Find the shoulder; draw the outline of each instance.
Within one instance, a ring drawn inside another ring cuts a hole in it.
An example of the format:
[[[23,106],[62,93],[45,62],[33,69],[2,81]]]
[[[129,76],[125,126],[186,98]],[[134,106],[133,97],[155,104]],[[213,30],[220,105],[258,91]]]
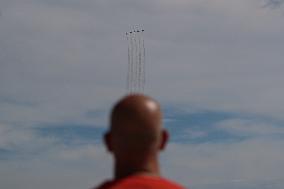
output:
[[[112,188],[112,186],[114,182],[110,181],[107,181],[94,188],[91,189],[107,189]]]
[[[174,182],[164,178],[159,177],[141,176],[130,176],[130,177],[120,180],[116,181],[106,182],[94,189],[134,189],[132,188],[139,189],[154,189],[158,188],[167,189],[185,189],[185,188],[178,184]]]
[[[169,180],[168,179],[159,177],[160,178],[148,178],[149,180],[153,180],[151,181],[156,183],[155,186],[165,189],[185,189],[184,187],[177,183],[173,181]]]

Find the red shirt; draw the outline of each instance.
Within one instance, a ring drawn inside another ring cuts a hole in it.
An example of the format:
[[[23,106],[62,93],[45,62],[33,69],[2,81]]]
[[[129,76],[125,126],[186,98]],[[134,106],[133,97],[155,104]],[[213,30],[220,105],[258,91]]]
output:
[[[142,176],[132,176],[122,179],[113,181],[109,181],[102,184],[102,185],[94,189],[185,189],[185,188],[173,182],[160,177]]]

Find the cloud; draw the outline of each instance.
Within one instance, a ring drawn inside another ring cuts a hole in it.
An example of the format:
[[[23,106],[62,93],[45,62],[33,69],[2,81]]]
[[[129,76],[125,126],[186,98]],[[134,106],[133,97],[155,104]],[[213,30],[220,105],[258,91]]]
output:
[[[275,125],[277,124],[265,123],[264,121],[247,119],[230,119],[217,123],[217,128],[222,129],[234,135],[247,136],[253,137],[254,136],[261,137],[265,137],[269,136],[271,137],[279,135],[280,136],[284,136],[284,130],[283,126]]]
[[[132,25],[141,25],[145,28],[146,58],[146,93],[167,105],[189,109],[193,113],[208,112],[229,112],[234,114],[253,115],[270,119],[283,120],[284,106],[283,99],[284,91],[281,84],[283,80],[283,24],[283,16],[271,11],[266,11],[260,7],[261,1],[233,0],[178,1],[150,0],[135,2],[126,0],[108,1],[102,0],[90,1],[60,0],[56,1],[34,0],[24,1],[18,0],[0,2],[2,15],[0,22],[1,31],[0,36],[0,149],[1,158],[0,183],[5,188],[86,188],[110,176],[110,163],[103,148],[77,135],[73,138],[76,142],[66,144],[66,138],[61,130],[48,129],[52,127],[64,129],[64,125],[91,126],[101,129],[107,125],[109,111],[113,103],[121,96],[125,94],[127,50],[124,34]],[[206,116],[197,117],[200,121],[195,126],[203,129],[180,129],[187,119],[172,128],[176,139],[164,155],[163,166],[164,173],[187,185],[199,188],[208,188],[215,183],[216,188],[229,188],[228,184],[245,182],[242,187],[250,188],[271,182],[274,189],[283,188],[282,180],[273,179],[283,174],[282,151],[283,142],[281,137],[274,137],[283,132],[281,127],[277,124],[260,120],[256,121],[230,116],[225,119],[218,114],[214,114],[215,122],[210,115]],[[224,140],[224,133],[233,135],[249,137],[247,139],[231,142]],[[206,139],[196,144],[180,144],[190,136],[193,140]],[[166,117],[166,124],[176,124],[180,117]],[[266,1],[269,6],[278,6],[283,2],[277,1]],[[215,123],[206,127],[208,119]],[[215,130],[222,131],[222,135],[214,134]],[[213,142],[212,131],[214,136],[220,140]],[[43,129],[48,135],[42,135]],[[16,158],[26,159],[20,161]],[[179,134],[184,131],[184,135]]]
[[[117,3],[111,3],[107,1],[83,1],[79,3],[74,1],[29,1],[25,3],[17,0],[2,2],[2,8],[5,15],[1,21],[1,77],[1,99],[6,99],[6,102],[1,101],[1,120],[6,122],[29,125],[41,123],[74,122],[83,122],[87,124],[98,122],[102,125],[107,122],[108,111],[115,100],[125,94],[127,50],[123,35],[133,23],[141,23],[147,31],[145,35],[147,52],[147,76],[146,93],[151,95],[166,103],[193,105],[199,109],[207,109],[253,113],[277,117],[281,118],[284,111],[281,101],[284,92],[278,85],[282,78],[282,64],[278,64],[282,57],[281,51],[282,47],[281,39],[283,27],[278,24],[282,17],[264,12],[251,2],[245,1],[226,1],[220,0],[215,3],[207,1],[147,1],[137,4],[121,1]],[[105,115],[103,119],[88,116],[89,111],[101,111]],[[175,8],[171,9],[173,3]]]
[[[44,136],[35,129],[27,128],[16,128],[10,125],[0,124],[0,176],[1,187],[10,188],[29,188],[33,187],[46,188],[90,188],[111,177],[111,159],[102,145],[88,142],[77,142],[77,144],[73,141],[72,145],[65,143],[64,136],[54,136],[48,135]]]
[[[5,15],[1,23],[3,30],[1,34],[2,43],[1,62],[1,97],[6,99],[10,97],[9,103],[5,102],[1,109],[3,121],[27,123],[36,122],[65,122],[66,120],[90,123],[97,120],[89,117],[84,117],[84,113],[94,109],[109,113],[104,110],[110,106],[116,97],[122,94],[124,89],[124,80],[120,83],[116,81],[118,75],[111,74],[107,75],[102,73],[111,73],[113,69],[120,70],[123,74],[123,67],[118,61],[115,65],[110,57],[104,54],[111,51],[112,46],[109,42],[111,38],[105,41],[106,37],[102,40],[100,33],[104,36],[106,33],[101,19],[96,22],[96,16],[86,11],[80,9],[61,6],[57,7],[56,4],[47,5],[42,1],[32,1],[24,5],[19,1],[14,1],[4,7]],[[19,106],[19,104],[34,104],[34,106]],[[10,117],[11,113],[15,116]],[[116,57],[113,53],[112,57]]]
[[[281,159],[283,155],[281,148],[283,144],[283,140],[259,139],[254,139],[241,142],[228,144],[221,143],[206,143],[198,145],[190,145],[172,144],[168,146],[168,150],[163,155],[163,160],[162,167],[166,176],[167,176],[182,183],[190,188],[226,188],[230,187],[244,189],[254,189],[258,187],[262,188],[264,185],[273,184],[278,185],[277,189],[283,187],[284,182],[283,173],[283,162]]]
[[[43,149],[47,149],[52,146],[57,143],[56,139],[51,137],[47,138],[43,138],[36,134],[34,130],[25,128],[17,127],[10,125],[4,124],[0,124],[0,150],[4,150],[4,153],[0,153],[0,160],[2,155],[4,155],[4,157],[7,152],[9,152],[13,155],[8,156],[8,158],[11,157],[20,158],[31,157],[32,154],[36,153],[40,153]]]
[[[263,137],[264,135],[274,134],[279,131],[275,127],[266,125],[258,127],[252,121],[236,119],[231,119],[219,123],[217,128],[231,132],[237,135],[250,134],[262,136],[262,137],[249,137],[245,140],[232,142],[212,142],[210,141],[194,144],[175,142],[169,144],[167,149],[161,155],[161,163],[163,175],[169,178],[177,181],[190,188],[200,189],[219,188],[224,189],[229,187],[241,189],[254,189],[266,186],[270,186],[276,189],[283,188],[284,180],[281,176],[283,173],[283,138]],[[0,144],[1,148],[17,150],[21,155],[25,154],[25,158],[18,160],[7,158],[0,161],[1,168],[0,173],[2,176],[0,177],[1,185],[7,188],[14,188],[20,186],[23,188],[39,187],[46,188],[89,188],[100,183],[111,176],[112,169],[111,156],[106,153],[106,149],[101,144],[79,143],[70,145],[64,142],[64,137],[57,136],[52,138],[48,135],[44,136],[34,130],[27,129],[14,129],[10,126],[1,124],[0,131]],[[271,131],[265,131],[271,127]],[[234,127],[236,125],[241,127]]]
[[[284,2],[283,0],[266,0],[265,3],[264,7],[279,8]]]
[[[192,139],[196,139],[206,137],[208,136],[208,133],[204,131],[197,131],[189,129],[188,128],[187,132],[190,138]]]
[[[1,161],[0,164],[1,167],[0,174],[1,187],[10,188],[18,188],[20,187],[25,189],[37,187],[42,189],[53,188],[68,188],[72,189],[79,188],[91,188],[111,177],[111,164],[110,157],[101,146],[91,146],[93,147],[73,148],[65,149],[60,148],[56,149],[56,148],[41,156],[31,160],[13,161]]]

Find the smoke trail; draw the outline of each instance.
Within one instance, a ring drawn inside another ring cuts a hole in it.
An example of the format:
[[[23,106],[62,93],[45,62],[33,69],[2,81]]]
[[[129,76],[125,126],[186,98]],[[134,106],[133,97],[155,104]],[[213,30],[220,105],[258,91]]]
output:
[[[133,51],[134,53],[133,45],[134,41],[133,36],[133,32],[130,32],[130,79],[129,77],[130,81],[129,79],[130,85],[129,93],[130,91],[130,93],[133,92],[133,81],[134,77],[133,73],[134,67],[133,69],[134,65],[134,60]]]
[[[127,89],[129,93],[138,92],[142,92],[144,91],[145,79],[145,52],[144,41],[142,33],[145,31],[134,28],[131,32],[127,32],[126,34],[126,38],[128,42],[128,62],[127,83]]]
[[[146,60],[145,51],[144,38],[142,38],[142,58],[143,56],[142,61],[142,91],[144,91],[145,85],[146,76],[145,74]],[[142,34],[144,31],[145,30],[142,30]]]
[[[137,35],[134,27],[133,37],[134,41],[134,51],[133,55],[134,61],[133,67],[134,65],[133,70],[133,76],[134,74],[133,81],[133,85],[134,83],[133,89],[135,93],[137,90],[137,82],[138,84],[137,79],[138,81],[137,75],[138,71],[137,73],[137,61],[138,63],[137,56],[138,51],[137,40]]]
[[[141,79],[142,75],[142,59],[141,48],[142,50],[141,45],[141,37],[142,39],[141,31],[138,30],[137,33],[138,31],[138,48],[139,46],[138,55],[138,86],[139,92],[142,92],[142,77]]]
[[[131,56],[130,52],[131,44],[130,40],[129,33],[126,33],[126,37],[128,45],[128,66],[127,70],[128,68],[127,73],[127,91],[130,91],[130,77],[131,71],[130,69],[131,65],[131,59],[130,55]]]
[[[136,45],[135,60],[136,60],[135,64],[136,68],[135,68],[136,88],[136,92],[139,92],[140,88],[139,90],[139,32],[137,31],[140,31],[136,29],[135,33],[136,37],[135,36],[136,41]]]

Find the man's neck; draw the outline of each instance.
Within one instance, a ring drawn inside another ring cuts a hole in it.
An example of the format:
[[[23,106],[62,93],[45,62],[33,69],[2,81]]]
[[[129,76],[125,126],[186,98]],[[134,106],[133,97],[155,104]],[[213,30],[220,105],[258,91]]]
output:
[[[131,161],[122,162],[118,161],[115,162],[115,180],[121,179],[130,176],[135,175],[154,176],[158,176],[160,175],[159,164],[157,158],[153,158],[150,160],[146,161],[141,161],[134,163],[130,163]]]

